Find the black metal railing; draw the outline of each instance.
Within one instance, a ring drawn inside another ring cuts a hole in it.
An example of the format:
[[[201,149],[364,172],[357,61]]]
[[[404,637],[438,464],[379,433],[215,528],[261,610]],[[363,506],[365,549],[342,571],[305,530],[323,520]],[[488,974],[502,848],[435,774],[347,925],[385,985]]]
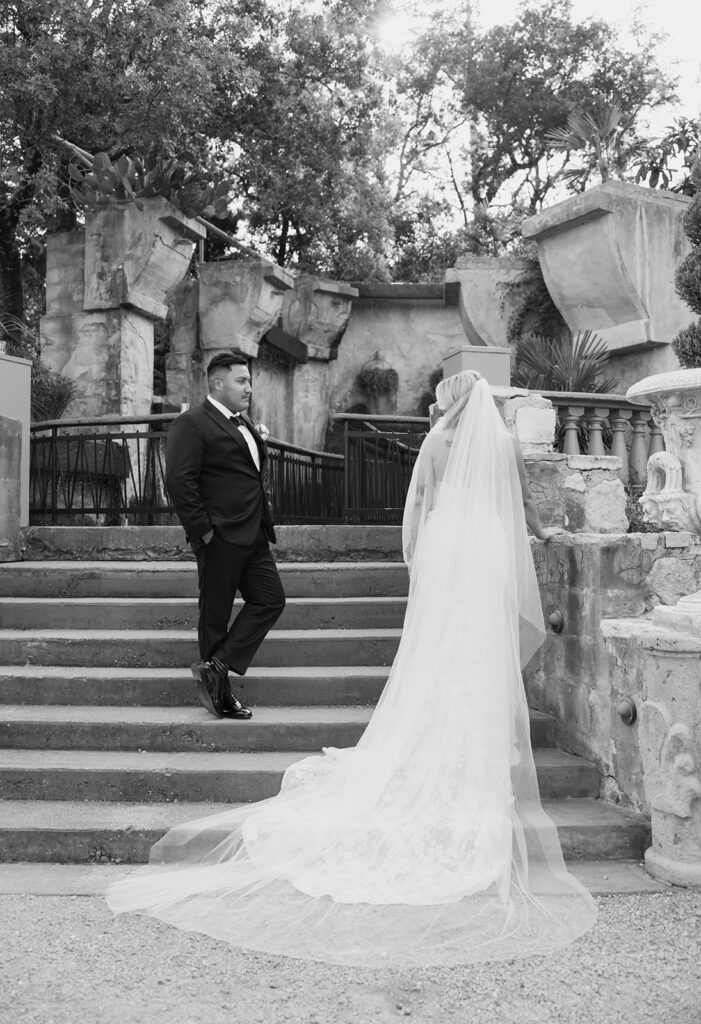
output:
[[[50,421],[31,425],[30,510],[32,524],[75,524],[129,525],[177,523],[165,486],[165,438],[175,413],[138,418],[109,417]],[[427,417],[377,416],[363,414],[339,414],[332,418],[343,426],[343,455],[316,451],[269,438],[266,482],[277,523],[339,523],[388,525],[400,523],[407,489],[420,444],[429,429]],[[621,477],[639,490],[645,485],[647,456],[664,445],[647,407],[630,406],[623,396],[575,395],[547,393],[558,413],[558,449],[567,453],[616,454],[621,458]]]
[[[362,414],[339,414],[333,418],[344,425],[344,522],[386,525],[401,523],[407,490],[420,445],[428,431],[429,421],[424,417],[369,416]]]
[[[35,525],[83,524],[88,525],[162,525],[178,522],[165,487],[165,442],[168,429],[176,413],[142,417],[106,417],[49,421],[32,424],[30,452],[30,521]],[[343,457],[303,448],[270,438],[265,484],[271,498],[276,521],[286,524],[343,521]]]

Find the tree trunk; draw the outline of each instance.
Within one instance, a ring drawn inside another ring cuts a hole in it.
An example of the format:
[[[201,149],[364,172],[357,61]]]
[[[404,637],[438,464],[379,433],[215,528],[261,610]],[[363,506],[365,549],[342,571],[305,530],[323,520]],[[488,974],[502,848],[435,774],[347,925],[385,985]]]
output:
[[[21,258],[16,237],[16,232],[18,220],[12,209],[6,208],[0,211],[0,314],[5,313],[20,321],[24,319],[24,299],[21,274]],[[19,340],[22,331],[7,322],[3,325],[9,334]]]

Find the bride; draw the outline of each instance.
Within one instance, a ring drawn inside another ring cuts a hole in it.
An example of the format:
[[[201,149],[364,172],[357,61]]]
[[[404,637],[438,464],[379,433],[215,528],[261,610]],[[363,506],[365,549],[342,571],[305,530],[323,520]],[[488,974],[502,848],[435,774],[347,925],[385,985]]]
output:
[[[440,383],[435,396],[442,414],[422,444],[410,484],[403,522],[404,555],[410,569],[410,588],[402,639],[385,688],[365,733],[353,749],[328,748],[289,767],[278,796],[175,827],[153,847],[149,867],[110,886],[106,899],[114,912],[140,911],[184,929],[202,932],[248,949],[348,965],[410,967],[505,959],[553,951],[574,940],[593,924],[596,914],[593,898],[566,870],[554,824],[541,807],[529,733],[529,714],[520,671],[544,639],[543,619],[524,515],[541,538],[549,537],[530,502],[520,455],[502,422],[486,382],[467,370]]]

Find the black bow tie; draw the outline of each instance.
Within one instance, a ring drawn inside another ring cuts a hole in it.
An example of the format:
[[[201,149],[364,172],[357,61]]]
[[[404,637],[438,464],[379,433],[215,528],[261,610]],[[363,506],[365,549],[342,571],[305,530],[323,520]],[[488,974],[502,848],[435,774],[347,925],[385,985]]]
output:
[[[229,418],[232,423],[237,426],[241,426],[244,422],[241,414],[231,414]]]

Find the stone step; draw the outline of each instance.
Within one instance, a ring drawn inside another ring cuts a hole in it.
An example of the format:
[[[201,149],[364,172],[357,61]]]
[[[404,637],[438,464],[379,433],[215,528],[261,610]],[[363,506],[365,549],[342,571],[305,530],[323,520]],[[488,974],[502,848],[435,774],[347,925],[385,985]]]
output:
[[[266,798],[278,792],[284,769],[308,753],[299,751],[280,751],[247,753],[74,751],[13,749],[0,751],[0,791],[7,800],[26,800],[179,801],[249,802]],[[598,795],[600,782],[598,771],[593,764],[554,748],[535,748],[534,756],[542,798],[593,797]],[[233,728],[245,727],[245,723],[226,723]]]
[[[128,629],[192,629],[197,627],[198,611],[196,598],[188,597],[164,598],[108,598],[86,597],[78,598],[56,597],[39,598],[0,597],[0,622],[5,629],[20,630],[94,629],[105,630]],[[284,629],[367,628],[398,628],[402,627],[407,600],[401,597],[311,598],[288,598],[286,607],[276,627]],[[234,613],[242,606],[238,599],[234,607]]]
[[[189,668],[126,668],[79,666],[13,665],[0,667],[0,704],[43,705],[156,706],[199,706],[195,684]],[[237,695],[254,706],[279,705],[367,705],[376,703],[388,678],[389,666],[321,666],[299,667],[251,667],[244,678],[238,679]]]
[[[263,707],[255,709],[253,719],[247,722],[215,719],[200,707],[134,708],[95,706],[39,706],[0,706],[0,747],[9,749],[157,751],[271,751],[282,750],[317,751],[326,746],[346,747],[356,745],[372,714],[372,707]],[[530,711],[532,746],[544,746],[552,742],[553,719],[536,711]]]
[[[199,660],[195,630],[15,630],[1,629],[0,634],[0,663],[7,665],[110,666],[126,668],[175,667],[181,668]],[[390,665],[394,659],[401,634],[401,629],[318,629],[284,630],[273,629],[268,635],[256,657],[256,664],[270,667],[320,665]]]
[[[0,563],[0,597],[56,598],[121,597],[155,598],[160,597],[197,597],[197,575],[194,561],[84,561],[36,561],[16,563]],[[403,562],[335,562],[279,562],[278,566],[286,594],[290,597],[340,597],[405,596],[408,592],[408,574]]]
[[[95,847],[95,859],[76,862],[32,862],[22,861],[0,864],[0,895],[67,896],[92,896],[101,897],[112,882],[141,869],[138,863],[125,864],[119,856],[111,863],[107,858],[100,860],[100,849]],[[653,893],[671,895],[675,888],[651,877],[637,860],[602,860],[569,860],[568,870],[595,896],[646,894]]]
[[[146,803],[0,800],[0,859],[7,862],[100,863],[111,862],[146,863],[150,847],[170,828],[180,823],[227,810],[232,805],[212,802],[198,803]],[[574,800],[544,799],[544,808],[556,824],[565,857],[572,862],[600,859],[609,863],[608,874],[613,870],[615,861],[639,859],[650,842],[649,824],[642,818],[627,810],[594,799],[582,798]]]

